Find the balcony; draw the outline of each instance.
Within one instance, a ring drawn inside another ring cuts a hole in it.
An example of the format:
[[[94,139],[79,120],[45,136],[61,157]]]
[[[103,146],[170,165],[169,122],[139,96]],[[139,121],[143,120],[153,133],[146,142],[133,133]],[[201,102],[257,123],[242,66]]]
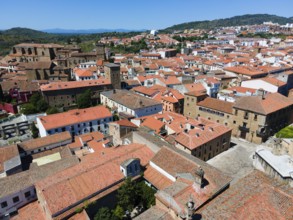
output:
[[[239,130],[245,132],[249,132],[249,128],[243,126],[239,126]]]

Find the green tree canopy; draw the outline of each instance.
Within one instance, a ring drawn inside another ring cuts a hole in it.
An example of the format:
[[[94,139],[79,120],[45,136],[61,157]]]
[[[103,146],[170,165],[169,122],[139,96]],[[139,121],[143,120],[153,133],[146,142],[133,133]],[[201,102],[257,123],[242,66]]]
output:
[[[54,107],[51,107],[47,109],[46,113],[47,115],[59,113],[59,110],[58,109]]]
[[[135,184],[136,183],[132,181],[131,178],[127,178],[126,180],[118,190],[118,196],[117,194],[118,201],[118,205],[122,207],[124,211],[125,210],[132,211],[136,204],[138,197],[138,190]]]
[[[115,209],[113,210],[113,214],[116,218],[120,220],[123,219],[125,213],[122,207],[118,205],[117,205]]]
[[[77,98],[77,104],[78,108],[87,108],[92,106],[91,94],[91,90],[88,89]]]
[[[100,208],[94,217],[94,220],[112,220],[113,218],[112,219],[112,214],[109,208],[105,207],[101,207],[103,208]]]
[[[34,105],[30,103],[27,103],[21,106],[21,110],[20,112],[25,115],[34,114],[38,112],[38,111]]]
[[[49,105],[47,103],[44,99],[40,99],[37,103],[36,107],[39,113],[40,112],[44,112],[48,109]]]
[[[33,123],[31,128],[32,136],[35,140],[36,137],[37,139],[39,135],[39,131],[35,124]]]

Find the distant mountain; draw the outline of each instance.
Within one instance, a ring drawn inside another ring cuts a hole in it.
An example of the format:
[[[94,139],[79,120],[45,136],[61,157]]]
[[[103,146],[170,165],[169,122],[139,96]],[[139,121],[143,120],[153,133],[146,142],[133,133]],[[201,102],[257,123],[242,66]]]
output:
[[[4,35],[10,36],[8,35],[14,36],[26,38],[44,38],[51,37],[52,35],[44,32],[31,29],[27,28],[16,27],[7,30],[3,30],[0,32],[3,36]]]
[[[292,23],[293,21],[293,17],[289,17],[289,18],[273,15],[265,14],[246,14],[248,15],[236,16],[230,18],[211,20],[197,21],[185,23],[174,25],[163,30],[161,31],[169,32],[176,31],[174,30],[195,29],[211,29],[220,27],[239,26],[246,25],[263,24],[261,23],[270,21],[274,23],[278,23],[283,25],[287,23]]]
[[[53,29],[46,29],[41,31],[48,33],[61,34],[93,34],[98,33],[115,32],[119,32],[123,33],[132,32],[140,32],[145,31],[144,29],[138,30],[119,29],[64,29],[57,28]]]

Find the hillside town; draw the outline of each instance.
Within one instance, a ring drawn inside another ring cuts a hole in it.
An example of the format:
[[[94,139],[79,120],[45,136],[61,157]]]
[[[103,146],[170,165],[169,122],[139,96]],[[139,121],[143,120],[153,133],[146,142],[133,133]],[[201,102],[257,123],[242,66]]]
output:
[[[12,46],[10,53],[0,59],[0,219],[25,220],[69,219],[73,220],[104,219],[166,220],[219,219],[293,219],[293,24],[282,25],[268,21],[260,25],[232,26],[208,30],[198,29],[179,30],[169,33],[151,30],[129,38],[105,37],[96,42],[91,52],[83,51],[76,42],[66,44],[26,42]],[[137,53],[118,53],[110,49],[115,47],[128,48],[138,42],[146,46]]]

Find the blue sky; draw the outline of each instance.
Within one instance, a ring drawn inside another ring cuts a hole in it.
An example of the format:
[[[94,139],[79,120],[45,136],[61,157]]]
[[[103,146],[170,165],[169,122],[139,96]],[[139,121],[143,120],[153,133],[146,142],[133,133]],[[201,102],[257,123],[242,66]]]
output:
[[[180,23],[192,21],[212,19],[225,18],[237,15],[260,13],[274,14],[289,17],[293,16],[293,0],[210,0],[102,0],[12,0],[1,2],[0,6],[1,10],[0,15],[0,29],[6,29],[14,27],[26,27],[40,30],[51,28],[78,29],[91,29],[102,28],[113,29],[117,28],[136,29],[159,29],[168,27]]]

